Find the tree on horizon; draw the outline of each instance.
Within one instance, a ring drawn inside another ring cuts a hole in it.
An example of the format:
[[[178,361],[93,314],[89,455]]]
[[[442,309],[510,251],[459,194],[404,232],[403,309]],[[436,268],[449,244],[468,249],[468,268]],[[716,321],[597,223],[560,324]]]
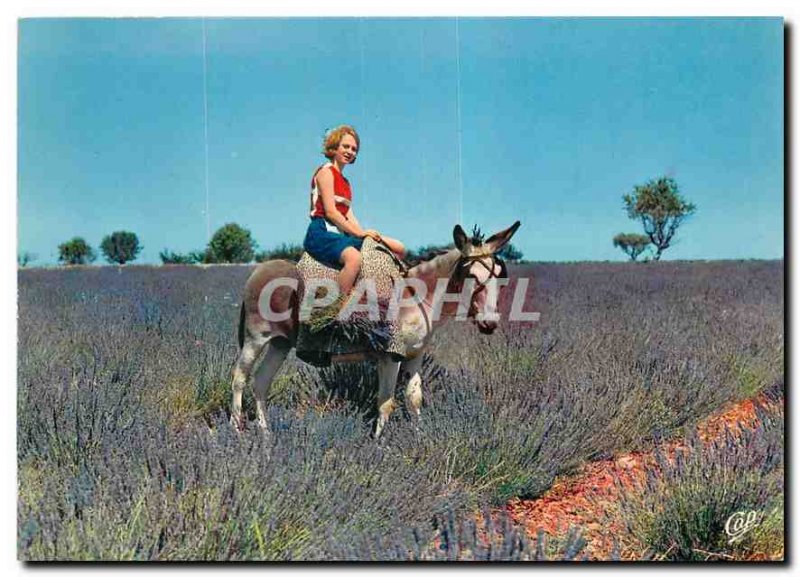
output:
[[[645,233],[655,248],[654,260],[659,261],[663,251],[669,248],[676,231],[683,222],[696,211],[696,206],[688,202],[680,195],[677,182],[669,177],[661,177],[643,184],[635,186],[633,193],[627,194],[623,196],[624,205],[629,217],[642,223]]]
[[[92,262],[96,259],[96,254],[92,247],[81,237],[74,237],[68,241],[59,245],[58,249],[59,253],[59,262],[68,265],[80,265]]]
[[[127,262],[131,262],[135,260],[143,247],[139,243],[138,237],[135,233],[127,231],[116,231],[109,235],[105,236],[101,243],[101,250],[107,262],[123,265]]]

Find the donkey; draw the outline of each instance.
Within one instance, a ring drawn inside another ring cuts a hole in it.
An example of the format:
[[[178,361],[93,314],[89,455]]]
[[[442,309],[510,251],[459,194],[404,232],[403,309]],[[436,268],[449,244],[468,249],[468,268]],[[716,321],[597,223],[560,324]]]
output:
[[[477,230],[470,239],[459,224],[453,230],[455,247],[409,269],[406,279],[411,286],[405,289],[404,297],[412,297],[413,305],[404,298],[398,310],[398,321],[408,354],[403,361],[396,361],[390,354],[377,352],[368,356],[377,360],[379,387],[377,402],[378,416],[373,434],[378,439],[396,406],[394,392],[399,375],[405,384],[405,397],[409,413],[419,418],[422,403],[421,370],[423,355],[433,333],[445,320],[458,315],[460,303],[457,294],[471,290],[467,318],[484,334],[492,334],[498,325],[497,305],[499,290],[486,290],[493,279],[506,278],[505,263],[496,255],[510,240],[520,225],[518,220],[512,226],[493,235],[485,241]],[[232,371],[232,391],[231,423],[242,429],[246,423],[242,411],[242,395],[247,382],[252,381],[255,400],[258,426],[267,430],[266,398],[271,383],[297,338],[298,324],[300,276],[294,264],[284,260],[271,260],[258,265],[246,282],[240,315],[239,338],[240,353]],[[268,297],[271,311],[283,313],[280,320],[266,320],[258,308],[262,291],[269,282],[279,278],[295,279],[297,289],[283,284]],[[413,299],[415,282],[419,290],[426,289],[424,298]],[[361,360],[345,355],[341,358],[333,357],[331,361]],[[447,291],[436,290],[437,286],[447,282]]]

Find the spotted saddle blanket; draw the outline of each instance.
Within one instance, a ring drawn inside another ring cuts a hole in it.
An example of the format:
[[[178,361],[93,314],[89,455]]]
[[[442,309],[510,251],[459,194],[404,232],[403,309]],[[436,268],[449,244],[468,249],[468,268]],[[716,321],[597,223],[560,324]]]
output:
[[[406,356],[405,346],[400,336],[399,327],[395,321],[385,319],[385,314],[395,283],[402,275],[396,260],[386,248],[369,237],[364,240],[361,251],[361,269],[353,290],[363,293],[363,289],[359,289],[359,282],[363,279],[371,279],[374,283],[379,306],[380,320],[368,320],[368,311],[356,310],[347,320],[332,322],[323,329],[312,327],[309,322],[300,322],[296,347],[297,357],[316,366],[329,366],[333,355],[356,353],[387,352],[397,356],[399,360]],[[314,287],[314,279],[325,279],[336,283],[339,271],[320,262],[304,252],[296,267],[303,281],[298,295],[300,304],[305,302],[306,287]]]

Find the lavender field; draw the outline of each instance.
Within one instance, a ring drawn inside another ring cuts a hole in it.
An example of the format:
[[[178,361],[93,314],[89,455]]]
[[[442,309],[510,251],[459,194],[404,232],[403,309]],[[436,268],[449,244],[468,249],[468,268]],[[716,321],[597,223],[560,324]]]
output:
[[[352,560],[581,559],[587,546],[579,526],[556,538],[531,540],[507,518],[490,513],[513,497],[534,498],[581,465],[623,451],[656,449],[665,441],[687,435],[700,420],[733,401],[755,397],[782,398],[784,385],[784,261],[700,262],[537,264],[508,267],[511,277],[533,277],[526,308],[542,313],[536,325],[505,323],[491,336],[482,335],[470,324],[452,322],[438,334],[425,364],[423,414],[419,423],[397,410],[379,442],[370,437],[376,378],[370,365],[348,364],[321,370],[300,363],[292,354],[272,386],[268,436],[253,427],[239,434],[228,425],[230,369],[236,357],[239,294],[252,266],[91,267],[19,270],[17,429],[18,487],[18,556],[24,560]],[[639,538],[642,559],[698,560],[695,550],[711,551],[736,560],[783,551],[783,411],[764,408],[755,430],[705,447],[696,444],[684,463],[665,463],[649,484],[646,500],[632,493],[620,505],[628,542]],[[724,522],[732,513],[750,510],[763,512],[763,521],[742,539],[729,544]],[[253,420],[252,396],[246,391],[245,407]]]

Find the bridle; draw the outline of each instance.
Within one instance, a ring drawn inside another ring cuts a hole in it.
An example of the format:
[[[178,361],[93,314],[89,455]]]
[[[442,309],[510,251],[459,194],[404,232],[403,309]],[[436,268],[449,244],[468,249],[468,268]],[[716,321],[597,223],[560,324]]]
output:
[[[488,284],[494,279],[507,278],[507,269],[505,261],[493,254],[485,255],[461,256],[456,264],[455,271],[448,287],[448,292],[460,293],[466,279],[471,278],[475,280],[476,286],[471,296],[468,316],[473,317],[477,312],[477,308],[475,305],[475,300],[478,295],[485,290]],[[489,276],[482,282],[473,274],[469,272],[472,266],[476,261],[489,271]],[[500,270],[499,274],[495,274],[494,270],[498,264],[500,266]],[[487,265],[484,261],[489,257],[491,260],[491,266]]]

